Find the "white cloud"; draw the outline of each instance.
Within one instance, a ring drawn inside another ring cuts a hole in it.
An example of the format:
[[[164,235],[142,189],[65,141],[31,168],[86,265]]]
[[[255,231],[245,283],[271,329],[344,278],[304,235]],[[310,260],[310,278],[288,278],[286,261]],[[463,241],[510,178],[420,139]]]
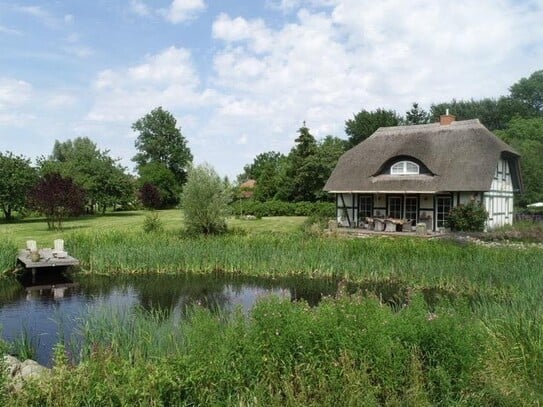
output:
[[[213,98],[213,94],[208,91],[199,91],[200,80],[194,68],[190,52],[182,48],[170,47],[158,54],[148,56],[145,63],[139,65],[118,70],[109,69],[100,72],[93,85],[95,96],[95,104],[86,118],[95,121],[133,121],[153,108],[159,106],[171,109],[183,107],[188,108],[195,108],[202,105],[205,101]]]
[[[27,102],[30,98],[32,94],[32,86],[27,82],[20,80],[9,78],[0,78],[0,110],[7,110],[13,107],[19,106]]]
[[[203,0],[173,0],[168,10],[164,10],[164,15],[167,20],[173,23],[178,23],[186,21],[194,18],[197,13],[205,10],[206,6]]]
[[[134,13],[140,16],[148,16],[152,13],[150,9],[143,1],[139,0],[131,0],[130,5],[130,10]]]

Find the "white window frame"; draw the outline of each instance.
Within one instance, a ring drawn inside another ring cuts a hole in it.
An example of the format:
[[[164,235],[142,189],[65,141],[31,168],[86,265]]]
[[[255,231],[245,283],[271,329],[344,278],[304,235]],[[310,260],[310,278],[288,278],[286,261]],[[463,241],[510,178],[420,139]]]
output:
[[[405,160],[407,161],[401,161],[396,163],[391,166],[390,173],[392,175],[416,175],[420,174],[420,166],[414,162]],[[416,170],[409,170],[407,167],[412,166],[416,168]]]

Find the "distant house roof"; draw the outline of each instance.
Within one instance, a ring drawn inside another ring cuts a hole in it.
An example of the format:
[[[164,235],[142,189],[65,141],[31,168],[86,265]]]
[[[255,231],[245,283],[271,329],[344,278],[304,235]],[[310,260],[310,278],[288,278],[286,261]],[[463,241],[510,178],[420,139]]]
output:
[[[241,195],[244,198],[250,198],[253,196],[254,192],[253,190],[256,185],[256,180],[252,179],[250,179],[240,184],[239,187]]]
[[[475,120],[457,121],[445,125],[438,123],[421,125],[386,127],[380,128],[368,138],[342,155],[323,190],[330,192],[414,192],[467,191],[489,191],[498,161],[501,156],[508,161],[515,189],[520,190],[521,186],[519,158],[519,154],[512,148],[493,134],[476,119]],[[428,170],[421,174],[396,176],[382,172],[385,165],[399,159],[411,159],[422,164]]]

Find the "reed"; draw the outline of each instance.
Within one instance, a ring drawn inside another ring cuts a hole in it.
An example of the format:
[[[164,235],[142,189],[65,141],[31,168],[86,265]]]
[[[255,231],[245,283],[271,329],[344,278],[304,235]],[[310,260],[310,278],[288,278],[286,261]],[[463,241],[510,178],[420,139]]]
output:
[[[173,315],[164,321],[160,315],[129,308],[119,314],[103,309],[93,310],[81,327],[88,343],[78,366],[69,366],[58,348],[53,375],[44,383],[14,395],[5,405],[48,405],[51,400],[56,405],[266,405],[359,405],[362,401],[368,405],[425,404],[457,405],[471,400],[473,404],[499,402],[513,404],[518,400],[505,393],[488,395],[488,383],[478,379],[486,374],[480,362],[492,339],[464,305],[438,307],[431,319],[421,296],[414,296],[409,306],[397,312],[383,305],[376,299],[357,296],[326,299],[318,308],[273,298],[260,302],[247,317],[238,312],[228,318],[196,307],[186,322],[178,323]]]

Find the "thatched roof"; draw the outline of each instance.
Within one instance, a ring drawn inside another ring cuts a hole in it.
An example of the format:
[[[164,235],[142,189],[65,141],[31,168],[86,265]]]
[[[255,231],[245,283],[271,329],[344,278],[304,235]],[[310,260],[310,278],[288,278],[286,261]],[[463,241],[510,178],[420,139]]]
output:
[[[421,125],[389,127],[380,128],[373,135],[342,155],[323,190],[330,192],[413,192],[466,191],[489,191],[494,176],[497,163],[501,156],[509,162],[515,188],[520,190],[521,184],[520,177],[519,154],[482,125],[476,118],[475,120],[457,121],[447,125],[436,123]],[[384,165],[395,157],[411,157],[420,162],[428,170],[427,174],[394,176],[381,173]]]

